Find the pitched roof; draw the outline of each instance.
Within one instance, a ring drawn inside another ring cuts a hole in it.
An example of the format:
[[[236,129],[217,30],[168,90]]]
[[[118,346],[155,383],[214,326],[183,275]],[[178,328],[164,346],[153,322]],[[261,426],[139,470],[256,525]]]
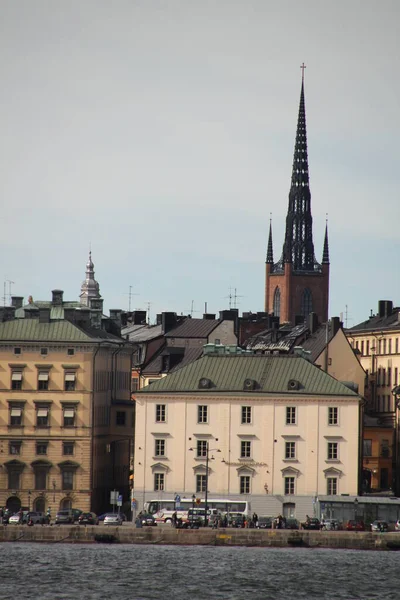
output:
[[[288,393],[292,396],[301,395],[325,395],[358,397],[356,393],[303,358],[295,356],[235,355],[231,356],[206,355],[145,388],[137,393],[196,392],[211,394],[228,392],[233,393],[249,393],[255,395],[259,393]],[[251,380],[255,382],[255,389],[248,392],[244,390],[245,380]],[[201,379],[209,379],[212,387],[199,389],[199,383]],[[288,386],[290,380],[299,381],[299,390]]]
[[[62,302],[62,305],[55,305],[50,301],[34,301],[36,302],[29,303],[20,308],[16,309],[15,313],[15,317],[19,319],[25,318],[25,311],[29,312],[33,309],[41,309],[45,308],[50,309],[50,319],[53,320],[64,319],[64,308],[83,308],[87,309],[88,306],[79,302],[75,301],[66,301]]]
[[[121,334],[124,337],[128,336],[129,341],[133,343],[139,343],[152,340],[162,335],[162,325],[157,325],[151,326],[140,324],[141,325],[136,324],[136,325],[129,326],[122,329]]]
[[[328,333],[327,330],[327,324],[324,324],[317,328],[317,330],[303,341],[301,345],[303,349],[311,353],[310,358],[311,362],[315,363],[314,362],[326,347],[326,343],[331,341],[337,332],[334,335],[333,331],[332,322],[328,320]]]
[[[170,350],[182,350],[182,359],[170,369],[168,373],[172,373],[196,360],[202,356],[203,352],[203,347],[187,348],[177,348],[164,346],[142,370],[142,375],[146,376],[162,372],[163,366],[163,356],[168,355]]]
[[[182,338],[207,338],[210,334],[221,322],[220,320],[204,319],[187,318],[184,322],[165,334],[165,337]]]
[[[390,315],[384,316],[375,315],[364,321],[346,330],[347,331],[354,331],[372,330],[395,329],[400,329],[400,308],[396,307]]]
[[[66,320],[56,321],[52,321],[48,323],[42,323],[37,319],[17,319],[0,323],[0,341],[24,341],[47,342],[51,341],[66,342],[86,342],[97,339],[121,340],[119,338],[100,329],[90,329],[86,332],[74,324]]]
[[[246,343],[246,348],[255,351],[272,351],[289,352],[298,342],[299,338],[303,339],[309,330],[308,325],[304,323],[294,326],[289,324],[283,325],[277,330],[269,329],[263,332],[257,334],[248,339]]]

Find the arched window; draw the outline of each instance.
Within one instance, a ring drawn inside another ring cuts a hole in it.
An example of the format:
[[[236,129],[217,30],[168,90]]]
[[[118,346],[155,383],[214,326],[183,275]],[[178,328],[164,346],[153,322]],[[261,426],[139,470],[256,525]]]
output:
[[[279,287],[276,287],[274,294],[273,304],[273,308],[274,316],[280,317],[280,310],[281,296]]]
[[[305,317],[306,317],[313,311],[312,300],[312,296],[311,292],[307,287],[303,292],[301,303],[301,315]]]

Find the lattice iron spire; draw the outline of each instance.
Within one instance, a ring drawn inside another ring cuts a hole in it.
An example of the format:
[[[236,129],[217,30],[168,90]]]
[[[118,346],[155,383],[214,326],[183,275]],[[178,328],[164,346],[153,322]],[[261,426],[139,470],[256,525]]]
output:
[[[326,219],[326,225],[324,241],[323,253],[322,264],[330,264],[329,256],[329,252],[328,231],[328,219]]]
[[[267,252],[266,263],[273,264],[273,251],[272,232],[272,218],[270,218],[270,225],[269,232],[268,245]]]
[[[308,157],[307,150],[306,121],[304,89],[304,73],[305,65],[302,64],[302,81],[293,164],[288,210],[286,221],[286,231],[282,258],[284,263],[292,263],[294,271],[320,271],[320,266],[315,259],[312,232],[311,199],[309,184]]]

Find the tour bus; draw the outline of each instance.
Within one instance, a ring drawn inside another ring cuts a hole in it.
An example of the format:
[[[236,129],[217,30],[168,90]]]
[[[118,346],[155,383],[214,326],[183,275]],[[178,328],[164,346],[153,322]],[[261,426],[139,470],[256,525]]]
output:
[[[193,507],[201,508],[205,508],[205,498],[180,498],[178,504],[174,498],[164,499],[156,499],[148,501],[144,503],[144,511],[153,515],[157,522],[161,522],[168,523],[172,522],[172,515],[177,511],[177,517],[183,520],[187,520],[187,514],[189,509]],[[207,503],[208,509],[216,509],[223,514],[228,514],[232,512],[243,514],[248,519],[251,514],[251,507],[249,502],[245,500],[235,500],[220,498],[208,498]]]

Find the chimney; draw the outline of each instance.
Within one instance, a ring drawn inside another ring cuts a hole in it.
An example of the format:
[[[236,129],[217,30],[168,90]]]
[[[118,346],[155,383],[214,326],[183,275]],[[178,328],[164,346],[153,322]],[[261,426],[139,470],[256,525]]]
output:
[[[75,318],[75,324],[80,327],[84,329],[90,326],[90,309],[85,307],[81,308],[76,308],[74,312]],[[65,312],[64,310],[64,314],[65,316]]]
[[[14,305],[9,307],[4,307],[0,308],[0,322],[4,322],[9,321],[15,318],[15,309]]]
[[[172,312],[163,312],[161,316],[161,318],[162,330],[164,334],[173,329],[177,323],[177,314]]]
[[[318,321],[318,317],[316,313],[312,312],[311,312],[308,317],[308,326],[311,334],[314,334],[317,329],[319,324]]]
[[[55,306],[62,306],[63,302],[63,291],[61,290],[52,290],[52,304]]]
[[[23,302],[24,298],[20,296],[11,296],[11,306],[15,307],[15,309],[21,308],[23,306]]]
[[[44,308],[39,308],[39,322],[42,323],[49,323],[50,321],[50,308],[46,307]]]
[[[72,322],[72,323],[75,322],[75,308],[72,308],[68,307],[70,308],[64,308],[64,320]]]
[[[112,333],[115,335],[120,336],[121,334],[122,320],[121,314],[122,316],[122,310],[120,309],[110,309],[110,319],[112,323]]]
[[[145,324],[146,324],[147,312],[145,311],[133,311],[132,316],[132,323],[136,325]]]
[[[332,317],[331,319],[332,333],[332,337],[335,336],[338,331],[342,328],[342,324],[339,318],[340,317]]]
[[[203,315],[203,319],[206,320],[215,320],[216,316],[215,314],[208,313],[204,313]]]
[[[380,300],[378,304],[378,314],[380,318],[385,318],[391,315],[393,310],[393,303],[392,301],[384,300]]]
[[[90,326],[95,329],[101,329],[102,323],[102,311],[98,309],[95,309],[91,308],[90,311]]]

